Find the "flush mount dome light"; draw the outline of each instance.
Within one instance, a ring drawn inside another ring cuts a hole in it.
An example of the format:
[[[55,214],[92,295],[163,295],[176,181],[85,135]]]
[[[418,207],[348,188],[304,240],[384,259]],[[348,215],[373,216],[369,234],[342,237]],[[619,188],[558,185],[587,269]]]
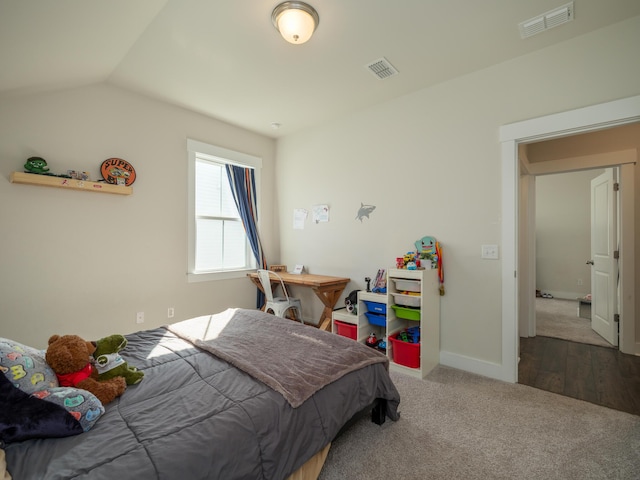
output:
[[[292,1],[288,1],[282,3],[275,7],[271,16],[273,24],[287,42],[294,44],[303,44],[309,40],[317,27],[319,23],[319,17],[317,11],[312,7],[304,2]]]

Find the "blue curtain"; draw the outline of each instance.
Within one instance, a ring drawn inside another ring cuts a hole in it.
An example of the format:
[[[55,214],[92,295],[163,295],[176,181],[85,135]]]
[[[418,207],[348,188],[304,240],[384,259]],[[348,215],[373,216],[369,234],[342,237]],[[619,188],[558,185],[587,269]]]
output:
[[[231,189],[236,205],[244,226],[251,248],[259,268],[266,269],[267,263],[263,253],[261,244],[257,228],[257,211],[256,194],[254,170],[250,168],[245,168],[227,164],[226,169]],[[259,289],[257,289],[256,307],[261,308],[264,302],[264,293]]]

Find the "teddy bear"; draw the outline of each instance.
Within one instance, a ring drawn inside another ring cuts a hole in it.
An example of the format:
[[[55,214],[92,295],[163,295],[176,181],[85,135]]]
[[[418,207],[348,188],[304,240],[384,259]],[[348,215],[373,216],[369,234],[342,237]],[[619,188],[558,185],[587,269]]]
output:
[[[98,379],[105,380],[120,376],[125,378],[127,385],[133,385],[138,383],[142,380],[144,373],[126,362],[118,352],[125,348],[128,342],[124,336],[120,334],[115,334],[95,341],[96,348],[93,354],[95,361],[95,366],[99,374]]]
[[[60,386],[75,387],[89,391],[98,398],[104,406],[124,393],[127,385],[124,377],[116,377],[102,381],[98,380],[98,372],[92,364],[92,355],[96,347],[92,342],[87,341],[76,335],[53,335],[49,339],[45,357],[47,363],[56,374]]]

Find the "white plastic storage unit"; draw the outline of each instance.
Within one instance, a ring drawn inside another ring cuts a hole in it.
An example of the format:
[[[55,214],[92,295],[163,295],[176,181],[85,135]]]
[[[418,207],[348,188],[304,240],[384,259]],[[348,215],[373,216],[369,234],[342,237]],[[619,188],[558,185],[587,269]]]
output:
[[[387,294],[388,298],[387,319],[387,356],[389,357],[391,369],[423,379],[439,362],[440,347],[439,343],[440,333],[440,300],[438,271],[434,269],[419,270],[391,269],[387,273]],[[403,330],[415,326],[420,326],[420,345],[406,344],[391,340],[392,336]],[[402,354],[404,364],[400,364],[394,361],[394,348],[399,348],[396,354]],[[406,363],[407,352],[411,361],[418,354],[419,358],[414,366],[406,366],[407,363],[414,365],[412,361]],[[412,293],[409,295],[402,293],[408,291]]]
[[[359,340],[365,342],[371,333],[375,334],[377,339],[381,340],[386,337],[387,311],[387,295],[376,293],[363,291],[359,291],[357,308],[360,328],[358,334]]]

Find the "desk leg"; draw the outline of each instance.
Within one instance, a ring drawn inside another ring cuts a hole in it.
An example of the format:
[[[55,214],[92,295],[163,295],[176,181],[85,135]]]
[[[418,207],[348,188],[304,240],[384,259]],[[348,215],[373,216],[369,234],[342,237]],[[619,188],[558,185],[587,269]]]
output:
[[[317,327],[322,330],[329,331],[331,330],[331,326],[332,312],[338,299],[346,286],[346,284],[342,285],[336,285],[329,287],[315,287],[313,290],[318,298],[322,301],[324,308]]]
[[[255,279],[251,277],[249,277],[249,278],[260,291],[264,294],[264,290],[262,285],[259,279]],[[263,311],[265,310],[265,304],[264,302],[260,309]],[[265,298],[265,303],[266,301],[266,296]]]

